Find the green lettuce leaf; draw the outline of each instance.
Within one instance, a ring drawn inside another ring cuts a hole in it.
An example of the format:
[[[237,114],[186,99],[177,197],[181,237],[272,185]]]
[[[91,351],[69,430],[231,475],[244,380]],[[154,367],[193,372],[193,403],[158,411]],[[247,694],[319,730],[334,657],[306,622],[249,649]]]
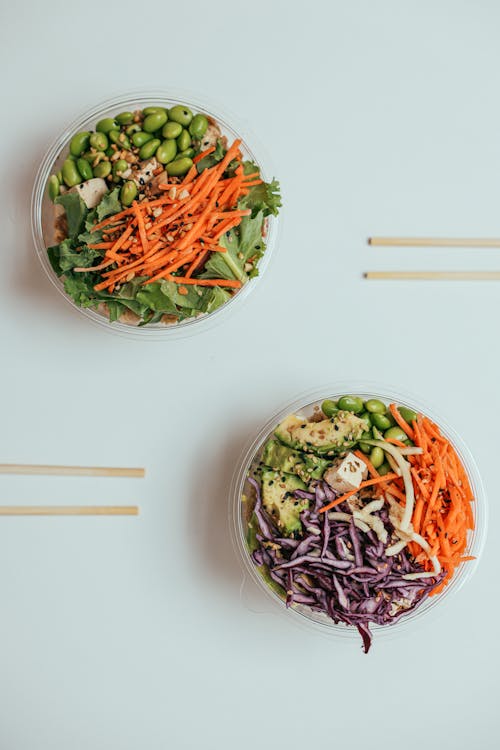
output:
[[[70,239],[74,239],[81,229],[88,212],[86,205],[78,193],[67,192],[57,197],[54,202],[55,204],[62,205],[65,211],[68,225],[68,235]]]
[[[197,165],[198,174],[206,169],[214,166],[224,158],[226,151],[220,139],[216,143],[215,151],[202,159]]]
[[[252,211],[252,216],[256,216],[258,212],[262,211],[264,217],[270,215],[277,215],[281,206],[280,185],[274,178],[271,183],[263,183],[251,187],[248,194],[239,201],[239,208],[250,208]]]
[[[48,255],[52,266],[57,275],[60,276],[76,267],[89,267],[93,265],[96,259],[101,257],[101,254],[97,251],[84,246],[82,250],[77,251],[74,247],[74,243],[70,238],[62,241],[59,245],[48,248]]]
[[[122,206],[119,200],[119,188],[115,188],[114,190],[105,194],[96,208],[97,221],[101,221],[108,216],[118,213],[122,210]]]

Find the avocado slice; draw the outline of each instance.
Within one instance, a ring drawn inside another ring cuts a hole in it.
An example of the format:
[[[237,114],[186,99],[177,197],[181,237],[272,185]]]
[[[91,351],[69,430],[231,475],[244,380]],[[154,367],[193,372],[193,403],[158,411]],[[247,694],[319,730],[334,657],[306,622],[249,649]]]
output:
[[[301,530],[300,513],[309,506],[309,500],[296,498],[292,494],[296,489],[306,490],[307,486],[297,475],[264,468],[262,472],[262,501],[265,509],[287,536],[291,536],[296,532]]]
[[[313,454],[307,454],[293,449],[281,443],[275,439],[270,439],[265,445],[262,456],[262,462],[267,466],[278,471],[296,474],[303,479],[306,483],[313,479],[321,479],[327,468],[331,465],[330,461],[321,458]]]
[[[289,415],[279,424],[275,431],[275,436],[284,444],[296,450],[301,450],[307,453],[314,453],[318,455],[333,455],[353,446],[368,428],[367,422],[351,412],[340,410],[331,419],[327,419],[316,422],[309,422],[294,415]]]

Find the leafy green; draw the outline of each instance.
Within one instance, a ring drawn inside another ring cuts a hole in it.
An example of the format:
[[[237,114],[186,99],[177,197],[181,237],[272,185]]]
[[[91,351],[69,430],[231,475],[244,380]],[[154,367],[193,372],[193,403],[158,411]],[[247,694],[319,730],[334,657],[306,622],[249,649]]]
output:
[[[89,274],[72,274],[65,277],[64,284],[64,290],[80,307],[87,307],[96,306],[98,303]]]
[[[80,250],[76,250],[74,241],[68,238],[62,241],[59,245],[48,248],[49,259],[54,270],[58,276],[60,276],[76,267],[91,267],[96,259],[101,257],[99,252],[85,246]]]
[[[113,190],[105,194],[96,208],[97,220],[100,221],[109,216],[121,212],[122,206],[119,200],[119,189],[118,187]]]
[[[226,151],[220,139],[218,139],[216,143],[215,151],[202,159],[197,165],[198,174],[206,169],[214,166],[224,158]]]
[[[59,205],[62,205],[65,211],[68,227],[68,235],[72,240],[79,232],[87,215],[87,208],[84,202],[78,193],[67,192],[57,197],[54,202]]]
[[[259,211],[262,211],[264,217],[271,215],[277,215],[282,204],[281,201],[279,182],[274,179],[269,183],[264,182],[250,188],[249,193],[239,201],[240,208],[250,208],[252,211],[252,216],[256,216]]]
[[[239,234],[239,249],[243,256],[243,260],[246,261],[255,256],[261,257],[265,249],[265,244],[262,237],[262,230],[264,218],[263,212],[259,211],[255,217],[249,216],[244,216],[238,228]]]

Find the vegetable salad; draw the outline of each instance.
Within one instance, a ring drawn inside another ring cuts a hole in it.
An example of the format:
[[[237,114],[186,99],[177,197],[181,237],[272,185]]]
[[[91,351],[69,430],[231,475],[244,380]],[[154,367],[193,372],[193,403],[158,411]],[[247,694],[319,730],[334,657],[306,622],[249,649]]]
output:
[[[169,108],[154,106],[101,119],[94,130],[74,134],[60,171],[49,178],[47,190],[56,208],[56,243],[47,250],[52,269],[63,280],[65,292],[81,307],[91,307],[108,316],[111,322],[118,320],[132,324],[175,323],[214,311],[236,294],[258,271],[259,261],[265,251],[268,216],[277,214],[281,203],[277,181],[264,182],[257,164],[244,160],[239,139],[229,144],[216,121],[181,104]]]
[[[337,400],[326,399],[309,417],[292,414],[281,421],[263,447],[248,476],[242,503],[247,545],[251,558],[268,585],[283,599],[287,607],[307,608],[360,631],[365,654],[372,644],[371,624],[392,625],[418,608],[426,599],[439,593],[450,582],[457,567],[471,558],[467,555],[468,533],[474,528],[473,497],[467,474],[452,444],[426,415],[376,399],[364,400],[357,396],[344,396]]]

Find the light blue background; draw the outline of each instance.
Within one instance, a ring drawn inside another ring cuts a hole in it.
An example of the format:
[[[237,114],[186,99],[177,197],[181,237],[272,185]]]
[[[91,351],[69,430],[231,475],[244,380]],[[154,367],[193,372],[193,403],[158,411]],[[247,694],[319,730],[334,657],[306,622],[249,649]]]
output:
[[[498,250],[372,249],[365,244],[369,234],[500,236],[499,4],[493,1],[269,2],[61,2],[2,3],[0,33],[3,107],[0,120],[1,216],[0,332],[2,347],[1,461],[146,466],[146,481],[0,477],[1,503],[140,503],[139,519],[2,519],[0,525],[0,744],[1,750],[199,750],[324,747],[377,748],[496,748],[498,653],[498,557],[496,552],[498,460],[498,284],[363,282],[364,269],[500,269]],[[240,596],[241,574],[227,534],[227,494],[233,466],[246,440],[278,407],[301,392],[329,380],[366,378],[419,394],[461,433],[478,461],[492,504],[490,542],[475,578],[434,618],[403,638],[377,642],[368,658],[357,647],[320,638],[277,616],[252,612],[265,602],[251,585]],[[38,161],[61,127],[97,101],[132,88],[172,85],[226,106],[263,141],[281,181],[285,204],[280,247],[265,277],[242,308],[199,338],[146,344],[109,335],[73,312],[55,292],[35,259],[29,227],[29,196]]]

